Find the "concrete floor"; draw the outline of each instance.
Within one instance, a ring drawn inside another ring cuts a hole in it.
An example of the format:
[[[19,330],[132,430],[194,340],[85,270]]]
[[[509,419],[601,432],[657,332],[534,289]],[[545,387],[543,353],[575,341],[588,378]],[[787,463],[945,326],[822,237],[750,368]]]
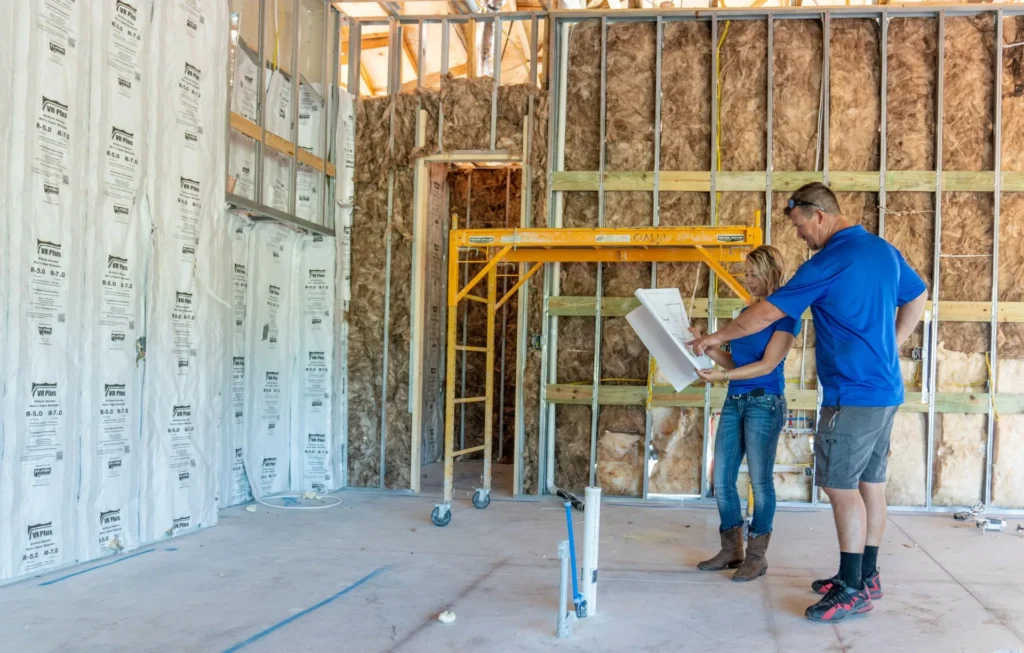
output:
[[[559,503],[495,501],[483,512],[457,501],[451,526],[436,529],[429,521],[432,498],[386,496],[349,492],[339,507],[316,511],[233,508],[223,512],[217,527],[101,562],[0,588],[0,650],[15,652],[131,652],[166,651],[325,652],[684,651],[916,651],[1024,651],[1024,539],[1013,535],[986,536],[945,516],[893,516],[879,557],[886,594],[871,614],[837,625],[814,624],[803,617],[803,609],[815,600],[807,584],[838,566],[830,512],[779,512],[766,577],[749,584],[732,583],[727,575],[695,571],[694,564],[716,550],[717,513],[713,509],[603,506],[598,615],[575,624],[572,639],[556,641],[557,541],[565,537],[564,514]],[[435,619],[443,609],[456,612],[457,622],[445,626]]]

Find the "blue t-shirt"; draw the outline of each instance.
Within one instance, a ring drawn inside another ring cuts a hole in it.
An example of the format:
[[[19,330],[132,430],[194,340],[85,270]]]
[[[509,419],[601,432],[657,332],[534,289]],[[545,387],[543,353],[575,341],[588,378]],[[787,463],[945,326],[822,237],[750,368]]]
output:
[[[736,368],[760,361],[764,356],[768,343],[777,331],[798,335],[801,327],[801,320],[787,316],[778,320],[759,332],[733,340],[730,344],[730,352]],[[773,370],[759,377],[743,380],[731,380],[728,386],[727,395],[742,394],[760,388],[771,394],[785,394],[784,358]]]
[[[823,406],[893,406],[903,403],[904,389],[898,359],[895,328],[895,315],[897,308],[915,299],[926,290],[925,284],[907,263],[899,251],[885,240],[869,233],[858,225],[841,230],[832,236],[823,248],[802,265],[791,280],[766,299],[790,317],[797,318],[810,306],[816,333],[816,357],[818,377],[823,387]]]

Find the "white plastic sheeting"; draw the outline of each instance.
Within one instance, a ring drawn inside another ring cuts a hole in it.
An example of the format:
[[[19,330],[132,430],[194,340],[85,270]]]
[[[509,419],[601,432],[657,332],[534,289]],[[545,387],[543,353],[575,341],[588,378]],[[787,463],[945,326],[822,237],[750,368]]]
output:
[[[13,80],[14,69],[13,14],[15,3],[0,3],[0,88],[11,89]],[[7,334],[7,298],[10,274],[8,268],[9,256],[5,256],[0,259],[0,411],[4,410],[6,371],[8,364],[6,344]],[[8,156],[0,156],[0,252],[9,252],[8,226],[11,216],[4,211],[9,207],[7,182]],[[0,93],[0,149],[6,153],[10,152],[12,98],[10,92]],[[4,499],[4,489],[0,482],[0,524],[8,524],[12,521],[9,510]],[[2,465],[4,446],[4,420],[0,412],[0,465]],[[2,578],[4,563],[0,561],[0,578]],[[3,555],[3,544],[0,540],[0,555]]]
[[[145,67],[152,0],[136,0],[135,4],[100,2],[88,4],[93,38],[90,57],[92,67],[89,156],[88,199],[85,224],[83,315],[77,344],[81,347],[81,483],[78,508],[78,555],[83,561],[138,545],[139,441],[142,372],[136,346],[144,331],[143,297],[149,226],[143,222],[142,207],[145,190],[148,71]]]
[[[254,56],[241,42],[236,50],[231,102],[232,111],[251,121],[256,122],[258,69]],[[228,174],[236,180],[233,193],[251,200],[255,200],[255,181],[256,149],[255,140],[231,129],[229,147]]]
[[[5,28],[18,60],[10,85],[2,89],[12,103],[10,147],[3,153],[9,160],[5,204],[8,243],[4,253],[8,286],[2,410],[3,456],[0,465],[0,517],[0,579],[46,571],[75,561],[75,498],[78,487],[77,401],[80,364],[74,347],[82,288],[84,207],[86,203],[86,174],[89,101],[89,15],[85,3],[68,0],[41,0],[8,4]]]
[[[258,499],[290,489],[289,475],[291,444],[291,408],[296,340],[290,326],[294,303],[295,250],[299,236],[296,231],[277,223],[259,223],[253,228],[248,250],[248,285],[246,317],[246,397],[244,407],[245,440],[243,453],[253,496]]]
[[[230,437],[222,452],[223,463],[221,470],[221,506],[226,507],[250,501],[252,497],[244,462],[244,408],[246,392],[246,306],[248,287],[248,246],[253,224],[250,220],[240,215],[234,215],[232,225],[232,265],[233,283],[232,306],[233,310],[231,399],[228,418]]]
[[[223,406],[230,391],[231,277],[223,252],[229,251],[230,220],[222,208],[224,198],[226,78],[228,7],[222,3],[200,3],[196,0],[164,0],[155,4],[149,69],[152,106],[149,139],[148,209],[153,223],[152,252],[147,291],[147,342],[142,439],[145,457],[140,512],[141,540],[147,541],[216,523],[220,449],[228,435]]]
[[[324,493],[334,489],[335,466],[333,460],[335,448],[332,439],[332,387],[334,363],[335,265],[335,239],[313,235],[301,237],[297,244],[297,273],[295,279],[297,305],[292,314],[292,331],[297,334],[294,389],[291,404],[292,418],[291,489],[308,490]]]
[[[338,163],[336,168],[335,199],[336,262],[335,271],[336,278],[335,321],[336,338],[335,357],[333,423],[333,439],[334,489],[339,489],[347,484],[347,460],[346,453],[348,430],[347,376],[348,344],[348,329],[347,314],[351,297],[351,242],[353,218],[355,145],[355,124],[354,99],[352,95],[339,89],[336,93],[338,110],[336,118],[335,138],[332,148]]]

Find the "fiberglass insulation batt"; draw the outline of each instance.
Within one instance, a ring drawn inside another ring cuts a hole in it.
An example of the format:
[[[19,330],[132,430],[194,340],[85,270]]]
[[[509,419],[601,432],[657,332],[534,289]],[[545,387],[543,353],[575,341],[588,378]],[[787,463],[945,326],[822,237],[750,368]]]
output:
[[[152,1],[129,3],[91,3],[92,60],[88,195],[82,324],[79,340],[81,348],[81,485],[78,502],[79,557],[82,561],[138,546],[139,482],[141,453],[139,438],[143,366],[138,352],[140,340],[145,332],[144,296],[150,225],[143,211],[148,158],[147,136],[152,98],[147,95],[151,71],[145,64],[150,42]]]
[[[3,439],[0,480],[0,579],[51,570],[77,560],[75,510],[79,472],[78,424],[87,417],[79,414],[80,364],[77,342],[82,303],[86,244],[84,212],[87,196],[90,39],[90,14],[85,4],[66,0],[44,0],[5,7],[4,28],[10,30],[4,45],[20,58],[4,94],[11,96],[10,131],[5,203],[7,240],[4,281],[7,289],[2,416]]]
[[[148,210],[153,226],[152,249],[147,286],[147,342],[143,405],[142,446],[144,452],[140,536],[144,542],[216,523],[221,447],[229,445],[230,424],[225,423],[224,401],[230,403],[230,374],[232,323],[230,255],[231,219],[222,208],[225,189],[226,69],[228,8],[222,5],[200,7],[192,0],[156,3],[150,44],[149,91],[153,106],[147,138],[149,147]]]

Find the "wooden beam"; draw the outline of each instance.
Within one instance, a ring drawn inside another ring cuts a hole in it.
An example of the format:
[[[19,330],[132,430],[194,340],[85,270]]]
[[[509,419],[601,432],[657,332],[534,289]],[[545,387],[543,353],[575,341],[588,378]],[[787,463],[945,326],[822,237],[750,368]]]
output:
[[[418,58],[407,37],[407,29],[401,30],[402,36],[402,43],[403,51],[410,63],[414,72],[418,71]],[[414,90],[417,86],[416,79],[414,78],[411,83]],[[399,82],[401,79],[401,66],[399,66]]]
[[[942,191],[994,192],[995,172],[942,171]],[[936,173],[932,171],[888,171],[886,175],[887,192],[931,192],[935,190]],[[658,173],[661,191],[710,192],[710,172],[662,171]],[[879,191],[879,173],[860,171],[830,171],[830,188],[836,191],[875,192]],[[722,171],[717,173],[717,191],[765,191],[767,174],[763,171]],[[606,171],[604,178],[604,191],[653,191],[655,172]],[[601,188],[598,171],[563,171],[552,173],[553,191],[585,191],[596,192]],[[792,191],[807,183],[824,180],[823,172],[779,171],[773,173],[773,191],[784,192]],[[1024,172],[1002,172],[1002,187],[1004,192],[1024,192]]]
[[[296,157],[300,163],[321,171],[325,171],[328,176],[334,177],[336,173],[335,165],[325,161],[301,148],[296,148],[293,143],[269,131],[266,131],[266,141],[262,140],[263,130],[255,123],[232,111],[230,117],[230,124],[231,128],[257,141],[261,141],[267,146],[288,156],[292,156],[298,149]]]
[[[947,301],[940,301],[941,322],[967,322],[988,323],[991,319],[991,302]],[[553,296],[548,299],[548,308],[552,316],[594,317],[596,302],[594,296]],[[602,317],[623,317],[639,305],[638,301],[632,297],[603,297],[601,307]],[[1003,323],[1024,323],[1024,302],[998,302],[997,321]],[[716,317],[730,319],[734,318],[739,310],[744,306],[744,301],[734,298],[717,298],[716,303]],[[692,302],[692,313],[690,300],[685,300],[688,313],[691,318],[707,318],[707,298],[695,298]],[[809,309],[803,314],[803,319],[812,319]],[[932,309],[930,300],[926,305],[926,310]]]
[[[989,398],[988,393],[950,392],[939,392],[935,396],[936,411],[942,413],[968,413],[983,414],[988,412]],[[682,392],[675,392],[671,386],[655,386],[652,390],[652,404],[659,407],[704,407],[704,388],[701,384],[685,388]],[[598,405],[629,405],[642,406],[646,404],[647,390],[646,385],[599,385],[598,390]],[[573,405],[592,405],[592,384],[549,384],[544,388],[547,401],[554,404]],[[791,410],[815,410],[817,402],[817,391],[786,387],[787,404]],[[1000,414],[1024,414],[1024,395],[1018,394],[998,393],[992,397]],[[926,413],[929,405],[921,402],[921,393],[907,391],[899,412]],[[713,386],[711,390],[711,404],[715,410],[724,403],[725,388]]]

